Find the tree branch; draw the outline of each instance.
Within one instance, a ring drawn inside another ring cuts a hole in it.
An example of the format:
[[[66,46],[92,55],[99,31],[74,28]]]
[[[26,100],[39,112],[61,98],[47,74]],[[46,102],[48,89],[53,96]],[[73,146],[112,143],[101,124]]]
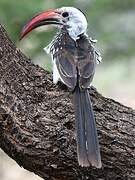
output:
[[[115,101],[102,96],[93,88],[91,88],[90,93],[92,99],[96,120],[101,148],[101,153],[103,165],[102,169],[88,168],[82,168],[78,166],[77,160],[74,119],[74,110],[72,106],[72,94],[68,90],[52,83],[51,75],[46,71],[32,63],[26,56],[21,53],[9,39],[5,31],[1,25],[0,28],[0,147],[21,166],[30,171],[34,172],[38,175],[46,180],[77,180],[118,179],[128,179],[135,178],[135,111],[130,108],[126,107]]]

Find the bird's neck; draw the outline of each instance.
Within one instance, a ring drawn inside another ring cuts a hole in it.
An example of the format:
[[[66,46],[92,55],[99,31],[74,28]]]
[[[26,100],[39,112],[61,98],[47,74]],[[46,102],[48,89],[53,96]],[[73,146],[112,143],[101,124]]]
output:
[[[75,41],[76,41],[82,37],[84,37],[82,36],[88,37],[87,33],[86,32],[78,31],[80,30],[76,31],[72,29],[69,29],[63,28],[62,27],[61,32],[64,32],[70,36],[70,38],[71,38]]]
[[[84,33],[81,32],[81,33],[76,32],[72,30],[68,32],[70,37],[74,40],[75,40],[75,41],[81,37],[79,36],[83,34],[84,35],[86,35],[86,33]]]
[[[59,40],[63,39],[62,44],[63,42],[66,43],[66,39],[70,40],[69,39],[73,40],[77,45],[80,41],[81,39],[81,42],[86,40],[88,36],[88,35],[84,33],[78,34],[79,35],[75,38],[71,36],[67,30],[68,29],[63,28],[59,31],[61,32],[58,32],[49,45],[43,49],[45,50],[47,54],[51,53],[52,55],[56,50],[56,48],[54,48],[55,44],[59,43],[59,45],[61,45],[61,41]]]

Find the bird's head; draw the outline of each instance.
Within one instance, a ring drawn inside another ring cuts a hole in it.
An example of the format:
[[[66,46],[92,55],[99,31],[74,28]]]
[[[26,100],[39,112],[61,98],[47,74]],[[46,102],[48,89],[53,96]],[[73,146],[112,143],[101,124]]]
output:
[[[47,25],[57,25],[58,28],[62,28],[66,29],[71,37],[71,38],[76,39],[78,38],[78,35],[85,33],[86,33],[87,27],[87,21],[85,16],[79,9],[72,7],[63,7],[61,8],[56,9],[45,11],[47,12],[42,12],[32,18],[24,27],[21,33],[21,35],[20,39],[24,38],[23,37],[34,29],[40,26]]]

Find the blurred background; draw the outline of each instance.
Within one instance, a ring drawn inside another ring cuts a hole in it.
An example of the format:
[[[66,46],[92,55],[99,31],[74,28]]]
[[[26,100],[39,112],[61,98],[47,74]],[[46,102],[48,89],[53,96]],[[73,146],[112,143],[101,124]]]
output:
[[[113,98],[113,99],[133,108],[135,107],[135,72],[134,74],[135,68],[135,0],[116,0],[118,1],[110,0],[65,0],[67,1],[59,0],[25,0],[21,1],[15,0],[0,0],[0,21],[5,27],[12,40],[14,41],[18,48],[20,48],[27,56],[31,58],[34,63],[39,65],[48,70],[51,71],[51,64],[50,57],[46,55],[43,49],[46,45],[47,46],[53,37],[57,30],[51,27],[38,28],[38,29],[34,31],[21,42],[18,41],[19,34],[23,25],[29,20],[32,16],[40,11],[46,10],[50,8],[54,8],[64,6],[74,6],[80,8],[86,15],[88,19],[89,26],[88,31],[89,36],[95,39],[98,39],[98,42],[96,46],[100,51],[102,55],[103,62],[97,66],[96,72],[93,84],[98,90],[102,94],[107,97]],[[16,163],[5,155],[4,152],[0,151],[0,180],[23,180],[25,177],[25,180],[40,180],[40,178],[18,166]]]

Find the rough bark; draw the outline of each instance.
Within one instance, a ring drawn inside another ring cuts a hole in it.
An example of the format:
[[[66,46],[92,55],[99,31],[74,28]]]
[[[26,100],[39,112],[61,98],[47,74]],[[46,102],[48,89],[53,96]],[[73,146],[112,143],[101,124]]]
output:
[[[24,55],[18,50],[8,37],[4,29],[0,25],[0,147],[13,159],[21,166],[28,170],[33,172],[46,180],[95,180],[102,179],[111,180],[119,179],[126,180],[135,179],[135,111],[118,103],[111,99],[103,97],[93,88],[91,88],[90,93],[92,99],[96,120],[101,150],[102,161],[103,165],[102,169],[97,169],[92,167],[88,168],[82,168],[78,166],[77,160],[75,135],[74,114],[74,110],[72,106],[72,93],[58,85],[53,85],[50,73],[35,65]]]

